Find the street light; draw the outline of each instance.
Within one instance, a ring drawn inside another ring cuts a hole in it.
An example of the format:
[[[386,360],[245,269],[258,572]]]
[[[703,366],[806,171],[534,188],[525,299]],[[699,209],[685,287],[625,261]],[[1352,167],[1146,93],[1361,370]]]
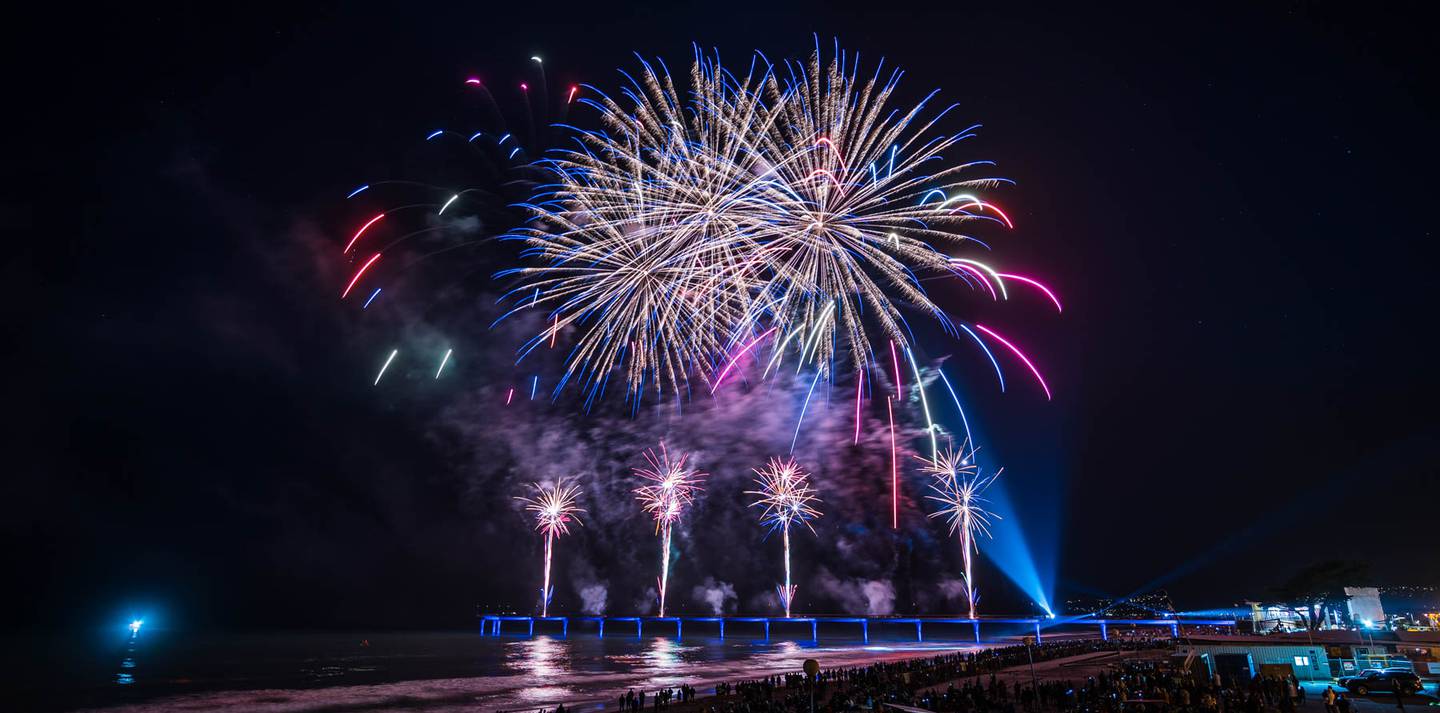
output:
[[[1038,682],[1034,666],[1033,657],[1031,650],[1031,646],[1034,641],[1034,637],[1026,634],[1023,638],[1026,647],[1030,670],[1032,677],[1032,687],[1035,693],[1038,697]]]
[[[806,659],[802,665],[810,685],[810,713],[814,713],[814,698],[816,679],[820,670],[820,667],[816,659]]]

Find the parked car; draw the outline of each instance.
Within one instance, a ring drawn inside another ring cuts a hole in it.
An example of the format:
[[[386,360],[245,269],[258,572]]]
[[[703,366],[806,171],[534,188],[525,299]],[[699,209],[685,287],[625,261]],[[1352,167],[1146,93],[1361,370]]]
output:
[[[1373,691],[1387,693],[1395,691],[1395,681],[1398,681],[1402,692],[1406,694],[1414,694],[1423,690],[1423,685],[1418,677],[1413,672],[1402,669],[1389,668],[1385,669],[1367,669],[1354,676],[1341,677],[1338,683],[1354,694],[1363,696]]]

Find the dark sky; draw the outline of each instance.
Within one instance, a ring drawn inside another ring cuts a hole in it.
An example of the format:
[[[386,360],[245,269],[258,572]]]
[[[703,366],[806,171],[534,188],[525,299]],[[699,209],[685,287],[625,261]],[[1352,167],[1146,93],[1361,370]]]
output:
[[[234,626],[470,626],[473,604],[527,591],[533,548],[502,492],[476,494],[488,464],[452,441],[457,417],[482,430],[496,414],[469,401],[508,378],[461,367],[449,392],[412,378],[388,392],[369,387],[381,341],[335,308],[345,267],[316,268],[315,242],[340,240],[356,219],[340,199],[353,186],[382,177],[434,180],[414,146],[432,127],[474,124],[456,84],[474,72],[507,87],[531,73],[530,54],[543,54],[554,87],[580,80],[612,88],[636,51],[685,68],[693,41],[739,63],[755,48],[776,59],[806,57],[816,34],[906,69],[907,92],[941,88],[962,122],[986,125],[973,149],[1018,183],[1003,194],[1018,230],[993,242],[1006,263],[1048,278],[1066,300],[1063,318],[1036,309],[1007,313],[1004,322],[1044,365],[1057,398],[1048,404],[1018,385],[1001,399],[962,347],[935,348],[931,357],[953,352],[1015,487],[1042,558],[1056,560],[1059,592],[1119,594],[1166,585],[1181,606],[1227,605],[1318,559],[1366,559],[1376,583],[1438,583],[1434,525],[1440,500],[1440,419],[1435,415],[1433,227],[1436,95],[1426,79],[1434,44],[1418,9],[1251,2],[1230,7],[976,7],[971,4],[762,5],[664,3],[654,8],[538,3],[359,6],[275,10],[227,7],[105,15],[65,10],[9,26],[8,184],[3,200],[6,411],[4,562],[12,608],[39,625],[87,625],[137,610],[164,612],[177,623]],[[624,562],[593,561],[601,576],[649,578],[620,570]],[[743,603],[761,585],[732,570]]]

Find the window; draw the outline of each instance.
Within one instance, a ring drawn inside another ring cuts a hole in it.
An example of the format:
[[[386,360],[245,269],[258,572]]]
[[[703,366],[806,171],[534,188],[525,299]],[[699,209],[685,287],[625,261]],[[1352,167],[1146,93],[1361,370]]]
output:
[[[1309,656],[1300,656],[1298,655],[1293,657],[1294,665],[1301,668],[1309,668],[1311,665]]]

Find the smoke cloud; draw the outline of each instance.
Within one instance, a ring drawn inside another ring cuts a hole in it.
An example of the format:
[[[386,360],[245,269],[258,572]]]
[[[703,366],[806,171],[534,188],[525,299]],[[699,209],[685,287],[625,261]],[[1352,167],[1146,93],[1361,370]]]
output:
[[[895,588],[891,582],[883,580],[845,579],[837,577],[828,570],[822,570],[813,583],[813,588],[841,605],[844,611],[855,613],[863,612],[873,616],[889,615],[895,613]]]
[[[944,600],[952,602],[962,602],[966,601],[964,580],[947,578],[941,580],[938,584],[938,588]]]
[[[608,596],[608,589],[605,585],[596,583],[582,587],[579,592],[582,599],[582,611],[589,615],[601,615],[605,613]]]
[[[695,586],[692,591],[692,596],[695,601],[704,603],[710,607],[710,613],[715,616],[725,615],[731,607],[726,606],[738,599],[735,588],[730,582],[716,581],[713,577],[707,576],[702,584]]]

